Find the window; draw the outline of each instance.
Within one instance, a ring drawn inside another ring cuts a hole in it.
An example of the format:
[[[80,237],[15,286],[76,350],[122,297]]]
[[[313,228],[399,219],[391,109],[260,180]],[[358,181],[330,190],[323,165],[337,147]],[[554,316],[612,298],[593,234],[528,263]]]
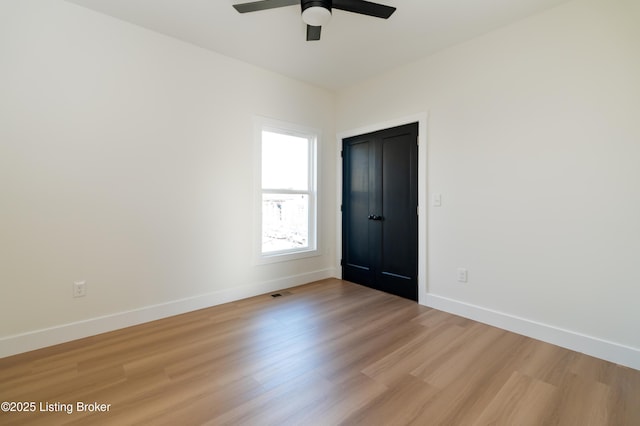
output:
[[[314,255],[317,249],[316,234],[316,148],[317,132],[297,126],[263,120],[259,126],[260,166],[260,260],[268,261],[288,260],[292,258]]]

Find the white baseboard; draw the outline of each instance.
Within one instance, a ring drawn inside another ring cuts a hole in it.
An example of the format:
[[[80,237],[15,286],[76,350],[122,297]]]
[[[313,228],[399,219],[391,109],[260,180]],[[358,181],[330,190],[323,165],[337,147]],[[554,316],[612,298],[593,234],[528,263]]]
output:
[[[155,305],[147,306],[138,309],[92,318],[85,320],[0,338],[0,358],[79,339],[123,328],[188,312],[234,301],[335,276],[337,272],[334,267],[302,274],[223,290]]]
[[[426,306],[467,318],[552,344],[635,369],[640,371],[640,349],[627,346],[538,322],[497,311],[432,294],[427,294],[425,300]]]

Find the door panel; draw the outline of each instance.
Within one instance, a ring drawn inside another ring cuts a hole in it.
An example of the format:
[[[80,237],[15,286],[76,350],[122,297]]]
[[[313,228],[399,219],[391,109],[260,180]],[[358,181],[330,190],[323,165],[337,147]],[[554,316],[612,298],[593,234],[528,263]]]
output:
[[[414,266],[414,249],[417,245],[417,232],[415,232],[417,221],[416,209],[417,201],[413,196],[415,190],[413,181],[412,146],[417,145],[403,134],[402,136],[383,140],[382,145],[383,154],[382,171],[382,214],[384,218],[382,225],[382,235],[380,273],[409,280],[415,275]]]
[[[343,278],[355,282],[417,301],[417,123],[416,123],[343,140]],[[362,272],[365,265],[367,273]]]
[[[344,183],[348,192],[343,195],[350,200],[349,205],[343,207],[349,211],[344,214],[345,225],[343,228],[345,232],[344,245],[346,250],[350,254],[344,266],[345,271],[344,275],[345,279],[356,282],[368,281],[372,280],[371,255],[371,246],[368,220],[361,219],[368,217],[371,203],[370,190],[370,161],[372,145],[369,140],[356,141],[351,145],[348,154],[344,156],[344,162],[349,165],[345,168],[348,172],[344,174]]]

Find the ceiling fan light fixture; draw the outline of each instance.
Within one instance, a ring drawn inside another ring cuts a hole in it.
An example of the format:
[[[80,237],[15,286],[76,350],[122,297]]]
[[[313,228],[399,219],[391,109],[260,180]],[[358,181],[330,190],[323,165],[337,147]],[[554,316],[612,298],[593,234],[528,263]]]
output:
[[[314,6],[306,9],[302,14],[302,18],[304,22],[308,25],[315,26],[323,26],[327,24],[330,20],[331,16],[331,12],[327,9],[318,6]]]
[[[325,26],[330,20],[332,15],[331,12],[331,1],[314,1],[302,1],[302,19],[305,24],[312,26]]]

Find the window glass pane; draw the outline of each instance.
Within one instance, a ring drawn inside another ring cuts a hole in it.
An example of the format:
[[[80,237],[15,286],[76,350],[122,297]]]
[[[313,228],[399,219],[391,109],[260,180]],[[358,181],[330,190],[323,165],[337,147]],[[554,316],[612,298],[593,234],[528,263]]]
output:
[[[309,164],[309,142],[307,138],[281,134],[267,131],[262,131],[262,189],[275,189],[308,190]]]
[[[265,253],[304,248],[308,247],[309,223],[309,194],[263,194],[262,209],[262,252]]]

